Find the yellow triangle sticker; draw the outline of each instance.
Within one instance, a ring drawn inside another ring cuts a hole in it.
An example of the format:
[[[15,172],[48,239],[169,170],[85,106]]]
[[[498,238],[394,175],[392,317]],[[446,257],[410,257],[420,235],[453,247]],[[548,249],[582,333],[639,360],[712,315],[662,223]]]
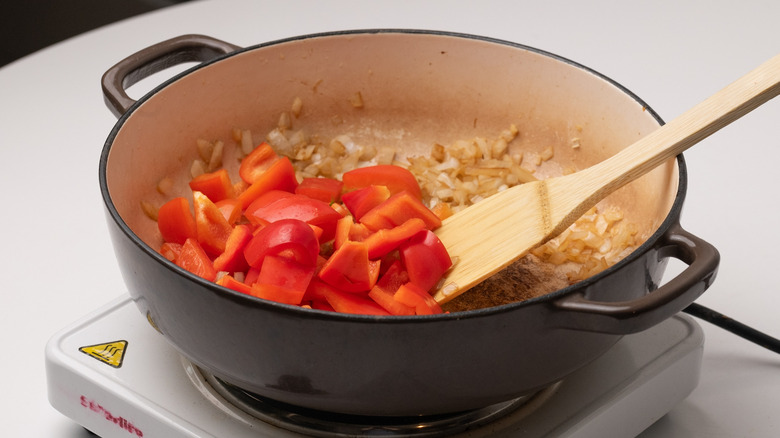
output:
[[[121,367],[128,343],[129,342],[122,340],[106,343],[87,346],[79,348],[79,351],[110,366],[117,368]]]

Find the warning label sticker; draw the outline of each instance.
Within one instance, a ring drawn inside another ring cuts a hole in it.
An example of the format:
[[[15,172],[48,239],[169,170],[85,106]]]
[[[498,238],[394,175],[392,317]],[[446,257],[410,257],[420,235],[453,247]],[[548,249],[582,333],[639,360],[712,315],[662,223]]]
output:
[[[122,366],[124,355],[127,349],[128,342],[123,340],[119,340],[111,342],[87,346],[79,348],[79,351],[112,367],[119,368]]]

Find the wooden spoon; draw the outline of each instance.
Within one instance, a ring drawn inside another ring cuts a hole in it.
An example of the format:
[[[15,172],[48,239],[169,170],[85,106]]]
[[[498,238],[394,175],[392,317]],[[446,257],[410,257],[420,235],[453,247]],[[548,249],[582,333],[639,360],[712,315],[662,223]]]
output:
[[[670,159],[774,97],[780,92],[780,54],[779,54],[717,93],[605,161],[573,174],[520,185],[498,193],[447,218],[436,232],[454,259],[455,264],[434,296],[436,302],[445,303],[490,276],[501,270],[533,249],[561,233],[604,197]]]

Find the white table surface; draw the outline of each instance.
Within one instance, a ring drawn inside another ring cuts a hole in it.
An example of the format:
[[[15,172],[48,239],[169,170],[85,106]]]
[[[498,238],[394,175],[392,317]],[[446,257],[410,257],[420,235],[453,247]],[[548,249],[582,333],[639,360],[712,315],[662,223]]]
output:
[[[1,258],[3,303],[0,307],[0,343],[5,374],[0,431],[3,436],[84,437],[84,430],[52,408],[47,402],[43,348],[51,335],[125,291],[107,234],[97,178],[98,155],[116,120],[103,103],[99,80],[104,71],[123,57],[152,44],[184,33],[202,33],[243,46],[295,35],[332,30],[381,27],[435,29],[485,35],[541,48],[587,65],[620,82],[648,102],[666,121],[671,119],[780,51],[780,1],[662,1],[644,2],[482,1],[478,2],[426,1],[212,1],[189,3],[123,21],[59,43],[0,69],[0,140],[2,171]],[[687,229],[714,244],[723,254],[718,279],[698,302],[773,335],[780,336],[777,271],[780,263],[777,192],[780,156],[780,100],[774,100],[686,152],[690,185],[682,222]],[[780,437],[780,357],[709,324],[702,323],[706,337],[701,382],[691,395],[641,437]]]

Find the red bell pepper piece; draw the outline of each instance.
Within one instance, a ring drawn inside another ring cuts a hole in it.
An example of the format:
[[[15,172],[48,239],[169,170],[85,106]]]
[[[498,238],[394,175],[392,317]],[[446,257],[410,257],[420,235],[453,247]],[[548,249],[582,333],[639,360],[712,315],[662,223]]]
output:
[[[431,290],[440,280],[443,275],[452,265],[452,261],[443,244],[431,230],[423,230],[399,246],[401,260],[407,271],[411,282],[425,291]]]
[[[280,158],[268,143],[263,142],[245,157],[241,161],[239,169],[239,176],[246,182],[251,184],[258,180],[266,170],[267,170]]]
[[[441,220],[419,200],[415,198],[409,193],[404,191],[393,195],[388,199],[379,205],[367,212],[360,220],[366,227],[373,231],[395,227],[401,225],[408,220],[415,217],[422,219],[425,223],[427,229],[433,230],[441,226]]]
[[[326,301],[311,301],[310,305],[312,309],[335,312],[335,309]]]
[[[336,179],[321,177],[317,178],[304,178],[296,188],[294,193],[303,195],[328,203],[339,202],[342,190],[343,182]]]
[[[301,195],[292,194],[288,196],[283,196],[265,205],[258,206],[254,203],[247,208],[244,214],[251,221],[262,220],[272,223],[284,219],[295,219],[318,227],[323,230],[322,243],[334,239],[337,221],[343,217],[329,205],[324,202]]]
[[[197,238],[197,227],[188,199],[181,197],[177,197],[167,202],[159,208],[157,224],[160,232],[164,241],[172,243],[182,244],[189,238]]]
[[[260,269],[264,259],[267,255],[282,255],[293,259],[298,263],[305,266],[316,266],[319,249],[319,243],[314,232],[310,226],[304,222],[294,219],[284,219],[269,224],[257,231],[244,249],[244,255],[248,263],[254,268]]]
[[[344,193],[341,198],[342,202],[358,222],[363,215],[389,198],[391,194],[388,188],[384,186],[370,185],[369,186]]]
[[[409,170],[399,166],[391,165],[377,165],[354,169],[344,173],[342,179],[345,191],[350,191],[372,185],[377,185],[386,186],[392,195],[404,191],[408,192],[418,200],[422,200],[421,190],[418,182],[415,177]]]
[[[197,240],[208,254],[214,257],[224,252],[227,241],[233,229],[233,227],[228,223],[220,209],[207,197],[200,192],[193,192],[193,199],[197,232]]]
[[[220,201],[215,202],[215,205],[218,207],[229,224],[234,225],[241,217],[242,213],[241,206],[238,200],[230,198],[232,199],[224,199]]]
[[[281,286],[256,282],[251,287],[250,294],[259,298],[286,304],[300,305],[303,292]]]
[[[244,209],[243,213],[249,222],[255,225],[262,224],[267,224],[269,221],[261,219],[253,214],[254,211],[266,207],[276,201],[283,198],[294,196],[294,193],[281,190],[271,190],[261,195],[251,203]]]
[[[413,315],[417,313],[415,307],[405,305],[394,298],[394,293],[376,285],[369,291],[368,295],[372,300],[378,304],[392,315]]]
[[[271,190],[281,190],[293,193],[298,184],[292,164],[287,157],[282,157],[277,160],[251,184],[248,188],[238,195],[238,199],[241,203],[243,209],[245,209],[256,199],[261,195]]]
[[[301,292],[301,298],[307,289],[315,271],[316,266],[305,266],[300,264],[289,258],[279,256],[267,255],[261,267],[256,283],[271,284],[297,290]]]
[[[338,289],[349,292],[368,292],[374,285],[378,278],[380,262],[368,260],[368,249],[365,243],[361,242],[347,241],[330,256],[318,274],[323,281]]]
[[[410,282],[401,286],[394,294],[394,299],[404,305],[414,308],[416,314],[433,314],[442,313],[442,309],[439,305],[427,291]]]
[[[394,260],[380,277],[375,285],[367,295],[393,315],[412,315],[416,314],[415,306],[410,306],[400,302],[395,299],[395,293],[401,286],[409,282],[409,277],[400,260]]]
[[[316,225],[308,224],[312,229],[313,230],[318,241],[323,242],[325,242],[322,237],[324,233],[324,230]]]
[[[258,197],[248,206],[244,209],[248,212],[250,212],[260,208],[265,207],[275,202],[280,199],[294,196],[295,194],[293,192],[281,190],[271,190],[264,193]]]
[[[352,216],[345,216],[337,221],[336,231],[335,232],[333,246],[334,244],[334,249],[338,249],[342,244],[350,239],[350,233],[354,222]]]
[[[250,267],[246,272],[244,279],[244,283],[250,286],[256,282],[259,275],[260,270],[256,268]]]
[[[351,240],[352,241],[362,241],[369,237],[371,233],[364,225],[354,222],[353,217],[348,215],[338,220],[333,244],[335,249],[340,248],[344,242]]]
[[[216,277],[217,272],[213,267],[210,259],[196,239],[188,238],[182,246],[181,251],[174,263],[188,271],[209,281],[214,281]]]
[[[264,260],[260,269],[259,277],[252,287],[258,293],[262,294],[264,298],[289,304],[300,304],[314,274],[315,266],[307,266],[301,265],[290,259],[278,256],[267,255]],[[274,298],[270,294],[278,294],[279,296]]]
[[[243,272],[247,270],[249,266],[244,255],[244,248],[253,237],[251,229],[247,225],[239,224],[234,227],[226,242],[226,246],[225,251],[214,260],[213,265],[217,271],[234,272]]]
[[[198,191],[204,194],[213,202],[217,202],[226,199],[230,199],[234,197],[234,188],[229,176],[227,170],[223,168],[214,172],[202,174],[192,179],[189,183],[190,188],[194,191]]]
[[[389,268],[381,275],[376,284],[376,285],[387,291],[394,293],[400,286],[409,282],[410,281],[408,273],[404,268],[400,260],[396,260],[389,264]]]
[[[418,218],[411,218],[402,224],[393,228],[387,229],[381,229],[367,237],[364,241],[368,247],[368,257],[373,260],[380,258],[399,247],[399,245],[426,228],[424,221]]]
[[[242,293],[250,294],[251,290],[251,286],[237,280],[231,275],[224,275],[216,281],[217,284]]]
[[[380,276],[384,275],[388,271],[390,267],[397,262],[401,263],[400,262],[400,255],[399,251],[392,251],[379,259],[381,262],[380,272]]]
[[[304,296],[303,301],[326,301],[326,296],[328,291],[334,288],[323,281],[317,276],[314,276],[311,280],[307,288],[306,292]]]
[[[363,295],[346,292],[334,289],[326,291],[326,298],[328,303],[332,306],[335,311],[342,313],[376,315],[389,315],[391,314],[371,299]]]

